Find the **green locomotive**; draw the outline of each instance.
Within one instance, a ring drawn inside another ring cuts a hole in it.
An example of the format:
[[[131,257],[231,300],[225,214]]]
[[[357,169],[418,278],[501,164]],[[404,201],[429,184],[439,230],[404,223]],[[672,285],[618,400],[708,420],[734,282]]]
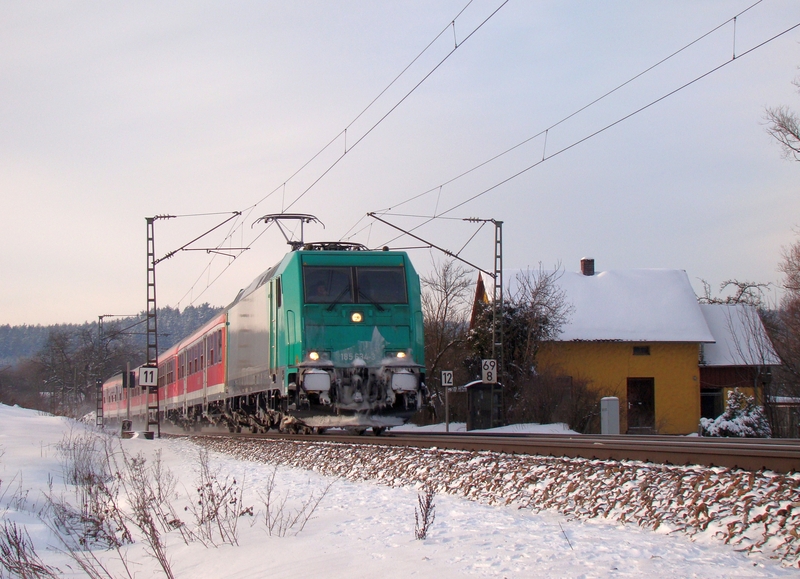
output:
[[[225,393],[203,413],[238,430],[245,426],[255,431],[272,427],[323,430],[334,426],[363,431],[371,427],[376,433],[405,422],[425,403],[423,325],[419,278],[405,251],[371,251],[360,245],[344,243],[310,243],[297,248],[243,289],[226,311],[225,339]]]

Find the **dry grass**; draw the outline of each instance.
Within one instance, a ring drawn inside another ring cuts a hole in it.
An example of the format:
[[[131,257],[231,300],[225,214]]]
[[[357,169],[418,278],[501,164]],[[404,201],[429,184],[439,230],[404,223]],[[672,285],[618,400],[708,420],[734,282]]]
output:
[[[435,505],[433,500],[435,495],[435,491],[432,485],[426,483],[418,494],[418,509],[415,508],[415,537],[418,541],[426,539],[431,526],[435,520]]]

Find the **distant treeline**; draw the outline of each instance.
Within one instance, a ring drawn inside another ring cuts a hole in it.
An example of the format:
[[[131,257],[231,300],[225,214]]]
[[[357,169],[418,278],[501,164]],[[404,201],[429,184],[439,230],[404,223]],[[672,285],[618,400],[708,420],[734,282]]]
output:
[[[33,358],[41,351],[51,331],[64,331],[70,333],[75,333],[85,330],[97,331],[98,322],[87,323],[81,324],[25,325],[14,326],[0,324],[0,366],[13,365],[24,359]],[[181,310],[167,306],[158,309],[158,338],[159,350],[166,349],[201,326],[222,310],[205,302],[198,306],[189,306]],[[104,331],[111,332],[125,329],[134,344],[140,345],[144,352],[146,344],[144,312],[139,317],[106,319],[104,323]]]

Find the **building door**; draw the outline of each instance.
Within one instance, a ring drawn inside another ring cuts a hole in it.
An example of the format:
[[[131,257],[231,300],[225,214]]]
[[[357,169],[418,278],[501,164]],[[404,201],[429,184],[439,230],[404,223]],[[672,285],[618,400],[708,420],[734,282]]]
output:
[[[628,378],[627,383],[627,399],[628,407],[627,414],[628,434],[655,434],[655,408],[654,385],[654,378]]]
[[[701,388],[701,417],[706,418],[714,419],[721,415],[724,411],[723,396],[722,388],[706,389]]]

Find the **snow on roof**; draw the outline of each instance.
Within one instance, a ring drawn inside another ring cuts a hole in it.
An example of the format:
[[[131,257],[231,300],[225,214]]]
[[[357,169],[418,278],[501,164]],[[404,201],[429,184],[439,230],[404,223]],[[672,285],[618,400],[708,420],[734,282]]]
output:
[[[601,272],[591,276],[575,272],[563,272],[557,283],[565,291],[566,301],[573,308],[568,322],[559,337],[559,341],[623,341],[646,342],[713,342],[714,338],[706,323],[685,271],[670,269],[634,269]],[[507,273],[509,295],[513,295],[516,287],[516,275],[520,270]]]
[[[703,344],[701,363],[708,366],[774,365],[779,365],[780,361],[765,330],[757,311],[754,307],[743,304],[701,304],[700,308],[709,328],[714,336],[716,344]]]

